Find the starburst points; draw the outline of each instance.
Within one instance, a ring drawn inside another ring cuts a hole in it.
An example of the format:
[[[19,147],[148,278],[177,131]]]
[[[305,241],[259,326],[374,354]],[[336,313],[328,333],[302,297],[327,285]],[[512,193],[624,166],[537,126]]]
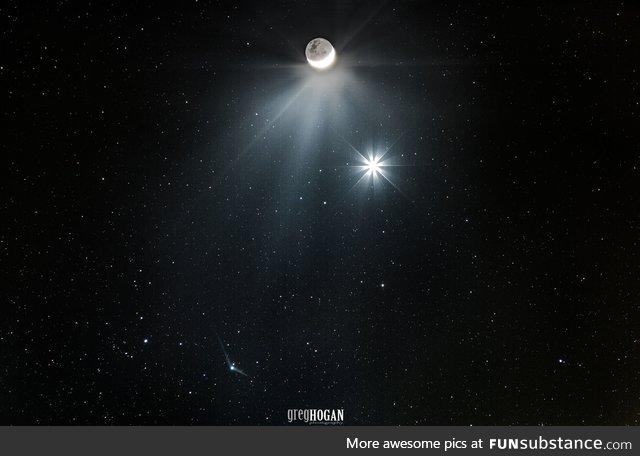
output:
[[[366,160],[366,165],[367,171],[371,176],[375,175],[380,172],[381,165],[378,159],[376,158],[371,158]]]
[[[341,136],[340,137],[348,146],[354,155],[356,160],[357,164],[351,164],[347,163],[347,166],[358,172],[359,177],[349,191],[353,190],[360,185],[370,186],[374,188],[385,182],[392,186],[396,190],[407,199],[409,199],[396,184],[392,180],[393,176],[392,169],[399,166],[408,166],[395,163],[393,157],[388,157],[389,153],[403,134],[403,132],[389,147],[383,148],[370,147],[366,153],[359,150],[351,144],[348,140]]]

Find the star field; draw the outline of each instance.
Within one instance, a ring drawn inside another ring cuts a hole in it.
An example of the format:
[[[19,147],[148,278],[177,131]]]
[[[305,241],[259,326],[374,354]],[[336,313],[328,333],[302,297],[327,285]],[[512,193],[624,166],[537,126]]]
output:
[[[393,1],[379,3],[298,1],[232,2],[188,1],[169,6],[157,4],[45,2],[39,7],[13,1],[2,6],[2,156],[0,248],[2,316],[0,320],[0,424],[182,424],[221,425],[286,424],[287,408],[344,408],[347,425],[639,425],[640,416],[640,246],[639,242],[640,122],[640,7],[630,2],[538,2],[530,4]],[[319,75],[306,64],[304,49],[310,38],[329,38],[338,55],[334,67]]]

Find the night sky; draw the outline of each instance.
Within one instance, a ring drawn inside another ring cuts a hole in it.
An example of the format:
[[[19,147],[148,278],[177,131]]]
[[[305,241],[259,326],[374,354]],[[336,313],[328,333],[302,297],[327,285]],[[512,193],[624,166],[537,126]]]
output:
[[[2,169],[0,211],[0,424],[287,424],[287,408],[344,408],[346,425],[605,425],[640,424],[640,5],[634,2],[429,2],[272,1],[223,3],[191,0],[167,5],[154,2],[7,2],[1,6]],[[324,72],[312,69],[305,60],[305,46],[316,36],[330,40],[338,55],[335,65]],[[380,170],[372,173],[362,167],[362,157],[380,159]]]

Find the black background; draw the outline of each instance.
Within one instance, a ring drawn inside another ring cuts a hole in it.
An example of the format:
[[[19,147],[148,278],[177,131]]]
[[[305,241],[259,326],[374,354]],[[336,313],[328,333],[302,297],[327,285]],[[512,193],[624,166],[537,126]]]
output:
[[[2,7],[2,155],[0,251],[2,315],[0,319],[0,423],[5,424],[285,424],[288,408],[345,408],[345,424],[564,424],[638,424],[640,401],[638,307],[640,301],[639,218],[640,7],[633,2],[483,2],[463,5],[455,2],[191,2],[162,3],[10,2]],[[262,119],[295,84],[307,41],[319,35],[330,39],[339,51],[336,71],[346,66],[363,93],[337,92],[349,107],[340,118],[327,119],[319,112],[314,137],[300,135],[303,119],[285,115],[275,126]],[[359,149],[372,140],[395,144],[389,153],[400,165],[391,184],[354,193],[348,148],[340,135]],[[219,341],[247,377],[229,370]]]

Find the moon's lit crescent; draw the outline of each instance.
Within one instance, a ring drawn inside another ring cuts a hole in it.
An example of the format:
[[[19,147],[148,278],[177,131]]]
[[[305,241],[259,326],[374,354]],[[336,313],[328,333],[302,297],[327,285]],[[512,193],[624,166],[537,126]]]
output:
[[[331,51],[327,56],[320,60],[311,60],[310,58],[306,58],[311,66],[318,69],[325,69],[332,65],[335,60],[336,53],[334,48],[332,47]]]

